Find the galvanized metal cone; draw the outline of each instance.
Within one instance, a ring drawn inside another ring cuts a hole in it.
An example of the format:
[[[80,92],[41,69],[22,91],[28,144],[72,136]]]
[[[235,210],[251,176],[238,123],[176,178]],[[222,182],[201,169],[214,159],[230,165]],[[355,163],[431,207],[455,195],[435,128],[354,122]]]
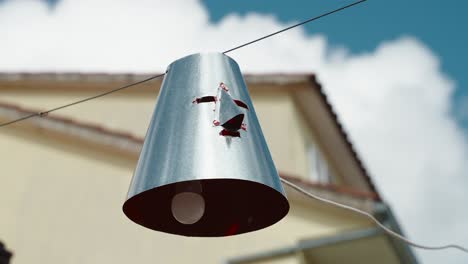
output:
[[[287,214],[289,205],[261,129],[245,83],[238,65],[233,59],[221,53],[193,54],[180,59],[170,65],[164,79],[153,116],[150,124],[123,210],[130,219],[141,225],[154,230],[188,236],[224,236],[240,234],[264,228],[277,222]],[[190,215],[184,216],[176,217],[181,213]]]

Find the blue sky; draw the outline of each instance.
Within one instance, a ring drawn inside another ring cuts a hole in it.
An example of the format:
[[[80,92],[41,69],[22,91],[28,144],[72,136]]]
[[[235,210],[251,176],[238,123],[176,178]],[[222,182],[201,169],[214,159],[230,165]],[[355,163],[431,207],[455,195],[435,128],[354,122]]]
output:
[[[446,1],[408,0],[371,0],[340,13],[311,23],[304,27],[309,34],[322,33],[328,38],[331,45],[344,46],[354,53],[368,52],[373,50],[383,41],[391,40],[406,35],[410,35],[419,39],[433,51],[440,58],[442,71],[455,81],[457,87],[454,97],[455,102],[453,112],[466,130],[468,126],[468,113],[460,113],[463,107],[459,104],[464,102],[468,96],[468,75],[466,70],[468,61],[468,35],[465,28],[468,23],[468,17],[466,13],[468,6],[468,1],[450,0]],[[249,1],[245,0],[233,1],[202,0],[209,11],[211,21],[218,22],[226,15],[232,13],[243,15],[253,12],[273,15],[283,22],[290,23],[320,14],[351,2],[342,0],[330,1],[303,0],[289,1]]]

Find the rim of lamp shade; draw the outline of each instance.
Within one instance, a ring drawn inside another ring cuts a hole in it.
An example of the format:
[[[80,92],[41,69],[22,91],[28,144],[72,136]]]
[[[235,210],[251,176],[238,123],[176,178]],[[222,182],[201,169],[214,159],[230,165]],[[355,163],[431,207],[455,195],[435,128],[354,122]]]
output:
[[[289,208],[289,203],[283,194],[268,186],[257,182],[238,179],[205,179],[175,183],[153,188],[132,197],[125,202],[123,208],[124,213],[133,221],[138,224],[150,229],[178,235],[204,237],[231,236],[258,230],[273,225],[287,215]],[[196,181],[202,185],[202,195],[205,199],[206,209],[201,219],[196,223],[189,225],[178,222],[173,216],[168,198],[172,198],[177,192],[177,184],[189,184]],[[214,217],[210,217],[212,213],[217,215]]]

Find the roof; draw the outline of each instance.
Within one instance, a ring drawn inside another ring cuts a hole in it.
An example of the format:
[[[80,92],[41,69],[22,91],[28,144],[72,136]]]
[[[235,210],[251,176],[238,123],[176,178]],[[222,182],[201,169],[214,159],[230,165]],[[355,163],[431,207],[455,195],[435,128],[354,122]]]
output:
[[[57,88],[63,87],[65,83],[68,89],[81,89],[82,85],[78,86],[76,83],[90,82],[99,84],[99,89],[108,90],[126,84],[148,78],[155,74],[117,74],[95,73],[0,73],[0,86],[2,90],[34,87],[30,89],[46,88],[55,89],[50,83],[57,83]],[[348,188],[339,187],[335,185],[320,185],[309,182],[307,185],[341,193],[346,193],[352,196],[361,196],[380,201],[380,197],[366,169],[361,161],[327,97],[321,85],[314,74],[287,74],[277,73],[275,74],[246,74],[245,78],[247,83],[263,84],[260,86],[270,89],[288,84],[298,84],[309,83],[313,89],[317,89],[323,103],[336,128],[352,156],[371,192],[363,192]],[[81,139],[125,151],[138,154],[144,140],[128,133],[108,129],[102,126],[86,123],[71,119],[58,116],[54,114],[46,117],[34,117],[27,121],[30,125],[72,135]],[[0,116],[9,120],[19,118],[29,114],[42,112],[40,110],[23,108],[12,104],[0,102]],[[154,86],[147,83],[141,89],[149,89],[154,90]]]
[[[63,91],[65,88],[67,91],[72,90],[83,91],[87,86],[81,84],[93,84],[93,91],[97,91],[101,90],[106,91],[121,86],[147,79],[160,73],[146,74],[125,74],[89,73],[54,73],[50,72],[34,73],[4,73],[0,72],[0,84],[1,90],[5,91],[17,89],[29,89],[34,90],[41,89],[58,90]],[[262,88],[269,89],[276,87],[284,88],[284,84],[301,84],[310,82],[310,74],[295,74],[272,73],[268,74],[245,74],[244,77],[247,83],[262,84]],[[140,84],[130,91],[136,92],[147,91],[154,91],[154,83],[162,82],[162,78],[157,78],[148,82]]]
[[[55,115],[48,115],[46,116],[37,116],[22,122],[22,125],[38,129],[43,129],[51,132],[73,137],[74,139],[88,142],[121,152],[125,152],[138,157],[143,144],[144,139],[128,133],[114,130],[101,126]],[[345,198],[341,199],[337,196],[333,198],[339,199],[346,203],[351,203],[355,206],[359,206],[359,201],[364,200],[379,201],[379,197],[377,193],[373,192],[366,192],[347,187],[330,184],[316,183],[291,175],[286,174],[279,172],[280,176],[285,178],[310,190],[317,192],[321,192],[334,193]],[[8,103],[0,102],[0,118],[15,119],[41,111],[33,109],[29,109]],[[365,210],[370,210],[367,206]],[[351,197],[356,200],[350,200]]]
[[[354,146],[350,140],[348,135],[345,130],[332,106],[329,101],[321,85],[317,80],[315,75],[311,75],[310,78],[311,82],[315,84],[318,89],[324,103],[329,113],[332,117],[336,126],[336,127],[344,140],[349,150],[352,154],[353,158],[358,165],[361,172],[369,186],[372,191],[377,194],[376,199],[381,199],[371,178],[368,172],[363,163],[359,157],[354,147]]]

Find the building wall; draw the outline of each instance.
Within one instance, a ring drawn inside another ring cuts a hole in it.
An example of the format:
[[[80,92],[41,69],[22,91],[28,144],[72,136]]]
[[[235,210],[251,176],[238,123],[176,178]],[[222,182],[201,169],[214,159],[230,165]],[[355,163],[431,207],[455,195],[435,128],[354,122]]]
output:
[[[318,209],[307,205],[292,203],[291,213],[278,224],[258,232],[227,238],[185,238],[152,231],[138,226],[125,217],[121,210],[132,172],[133,167],[117,158],[100,159],[93,149],[67,146],[66,142],[48,137],[47,133],[37,131],[0,133],[0,146],[8,146],[1,149],[0,156],[5,157],[2,166],[3,173],[0,187],[2,215],[0,219],[0,236],[15,253],[14,263],[145,263],[149,262],[166,263],[219,263],[227,258],[295,244],[300,239],[334,234],[343,230],[355,229],[367,225],[361,218],[339,211]]]
[[[0,156],[2,160],[2,173],[0,187],[0,237],[15,254],[12,263],[221,263],[229,258],[296,244],[298,240],[324,236],[367,226],[368,222],[352,214],[331,208],[291,201],[291,210],[287,217],[274,226],[252,233],[226,238],[186,238],[148,230],[133,223],[124,216],[121,209],[135,164],[134,159],[73,142],[69,139],[50,134],[43,130],[23,127],[19,125],[0,129]],[[305,177],[309,170],[306,154],[306,143],[311,134],[304,126],[300,125],[301,119],[288,92],[261,92],[252,94],[259,118],[278,169],[283,172]],[[80,120],[103,124],[107,127],[127,131],[143,137],[156,100],[151,96],[134,96],[114,95],[64,110],[57,114]],[[62,104],[90,94],[26,94],[2,93],[0,99],[33,108],[42,109]]]

